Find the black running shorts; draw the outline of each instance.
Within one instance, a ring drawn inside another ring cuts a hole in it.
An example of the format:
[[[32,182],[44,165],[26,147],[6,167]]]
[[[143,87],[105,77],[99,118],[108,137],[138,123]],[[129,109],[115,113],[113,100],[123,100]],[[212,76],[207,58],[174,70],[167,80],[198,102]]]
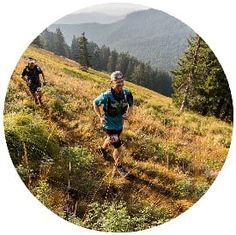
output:
[[[41,90],[41,84],[30,84],[29,89],[31,93],[33,93],[41,91],[40,88]]]
[[[107,135],[110,136],[114,135],[118,135],[118,141],[111,143],[114,147],[115,148],[119,148],[122,144],[122,143],[119,137],[120,137],[120,135],[122,132],[122,130],[110,130],[103,128]]]

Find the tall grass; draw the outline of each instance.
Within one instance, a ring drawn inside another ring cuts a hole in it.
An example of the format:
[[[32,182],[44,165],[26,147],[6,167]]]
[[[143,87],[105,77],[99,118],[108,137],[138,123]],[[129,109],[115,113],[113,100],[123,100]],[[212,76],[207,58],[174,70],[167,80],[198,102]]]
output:
[[[92,102],[95,97],[109,88],[109,75],[90,69],[86,72],[81,71],[78,63],[64,59],[46,51],[30,47],[19,62],[13,74],[6,97],[4,123],[7,143],[12,160],[22,178],[35,196],[56,213],[74,223],[97,230],[112,232],[137,231],[161,224],[178,215],[187,209],[206,192],[217,175],[225,161],[231,143],[232,126],[213,117],[204,117],[192,112],[186,112],[182,114],[173,106],[171,98],[166,97],[147,89],[125,81],[125,85],[133,92],[135,104],[132,117],[125,124],[122,135],[123,143],[123,161],[134,176],[131,181],[116,176],[111,178],[112,163],[105,163],[97,151],[97,147],[104,141],[104,134],[92,107]],[[43,87],[43,101],[45,106],[41,109],[35,105],[20,75],[24,67],[25,59],[30,56],[36,58],[46,75],[48,82],[47,86]],[[65,214],[65,207],[68,203],[68,196],[67,185],[68,179],[77,196],[72,202],[79,201],[77,213]],[[68,171],[68,162],[72,163],[71,172]],[[110,147],[109,154],[113,153]]]

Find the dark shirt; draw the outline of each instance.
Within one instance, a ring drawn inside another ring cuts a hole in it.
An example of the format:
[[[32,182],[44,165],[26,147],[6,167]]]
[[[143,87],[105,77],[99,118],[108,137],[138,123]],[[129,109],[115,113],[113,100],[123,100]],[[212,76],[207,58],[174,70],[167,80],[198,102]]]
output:
[[[22,77],[27,76],[28,82],[29,80],[31,84],[40,84],[40,81],[39,74],[42,74],[42,71],[40,67],[38,66],[34,66],[32,69],[28,66],[26,66],[23,71],[22,73]]]

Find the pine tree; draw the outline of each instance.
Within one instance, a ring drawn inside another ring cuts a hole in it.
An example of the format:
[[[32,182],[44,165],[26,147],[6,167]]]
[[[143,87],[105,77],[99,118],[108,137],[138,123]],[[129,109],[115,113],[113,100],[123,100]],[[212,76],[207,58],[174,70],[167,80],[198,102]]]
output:
[[[86,67],[89,67],[90,65],[89,61],[89,57],[87,48],[88,42],[87,38],[85,37],[85,33],[83,32],[81,37],[79,39],[79,50],[80,58],[79,60],[80,64]]]
[[[143,84],[144,76],[144,65],[143,63],[139,63],[138,65],[134,67],[134,70],[131,76],[132,80],[133,82],[134,80],[134,83],[141,85]]]
[[[55,37],[56,39],[55,33],[47,31],[49,30],[47,29],[46,29],[41,33],[41,37],[42,47],[43,48],[50,51],[54,52],[56,51],[55,46]]]
[[[132,75],[134,71],[135,66],[137,63],[137,61],[133,58],[128,61],[127,69],[125,75],[126,79],[130,81],[132,81]]]
[[[80,57],[79,50],[79,39],[74,36],[76,35],[74,35],[72,40],[71,47],[71,59],[75,60],[75,61],[79,62]]]
[[[110,72],[111,72],[115,71],[118,57],[118,53],[114,50],[112,50],[110,55],[108,59],[107,67],[107,71]]]
[[[198,36],[197,36],[195,41],[195,48],[196,46],[194,53],[193,58],[192,56],[191,63],[189,69],[188,78],[187,76],[187,81],[184,92],[183,100],[181,104],[180,111],[183,112],[186,106],[188,101],[188,97],[190,96],[191,90],[193,88],[193,84],[195,79],[195,70],[198,60],[200,46],[201,42],[201,38]]]
[[[127,67],[128,69],[129,56],[127,52],[125,53],[120,53],[118,56],[116,68],[116,70],[122,71],[124,75],[125,73],[126,75]]]
[[[172,87],[172,80],[171,76],[167,73],[163,71],[160,71],[156,70],[152,84],[152,87],[157,91],[167,96],[171,96],[173,92]]]
[[[104,44],[100,49],[100,53],[99,55],[101,70],[106,71],[107,71],[107,67],[110,55],[110,48],[105,46]]]
[[[40,35],[39,35],[33,40],[32,44],[33,44],[41,48],[43,48],[42,36]]]
[[[96,70],[102,70],[101,65],[100,53],[100,49],[96,43],[92,42],[88,42],[87,48],[89,56],[89,60],[90,66]]]
[[[91,55],[91,65],[94,69],[99,70],[101,71],[102,69],[101,61],[100,56],[100,49],[98,46],[93,52],[92,56],[93,55],[92,57]]]
[[[173,97],[173,101],[177,106],[181,106],[185,98],[187,87],[188,89],[186,104],[188,109],[195,111],[203,115],[213,115],[223,120],[232,121],[233,117],[233,111],[231,94],[227,79],[219,62],[213,52],[204,41],[200,38],[200,45],[198,45],[198,36],[189,40],[189,46],[183,57],[180,59],[178,68],[171,73],[174,75],[173,88],[174,92]],[[193,64],[195,55],[198,47],[198,57]]]
[[[68,56],[68,48],[66,48],[66,45],[64,37],[60,29],[61,28],[57,28],[56,30],[55,41],[55,53],[59,55],[66,56]]]

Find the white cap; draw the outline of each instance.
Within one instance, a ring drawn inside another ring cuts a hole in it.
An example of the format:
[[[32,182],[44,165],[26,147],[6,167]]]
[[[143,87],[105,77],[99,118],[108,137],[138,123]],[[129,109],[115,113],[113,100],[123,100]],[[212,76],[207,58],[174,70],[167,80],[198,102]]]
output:
[[[120,80],[124,79],[124,77],[121,71],[116,71],[112,73],[111,76],[111,81]]]

